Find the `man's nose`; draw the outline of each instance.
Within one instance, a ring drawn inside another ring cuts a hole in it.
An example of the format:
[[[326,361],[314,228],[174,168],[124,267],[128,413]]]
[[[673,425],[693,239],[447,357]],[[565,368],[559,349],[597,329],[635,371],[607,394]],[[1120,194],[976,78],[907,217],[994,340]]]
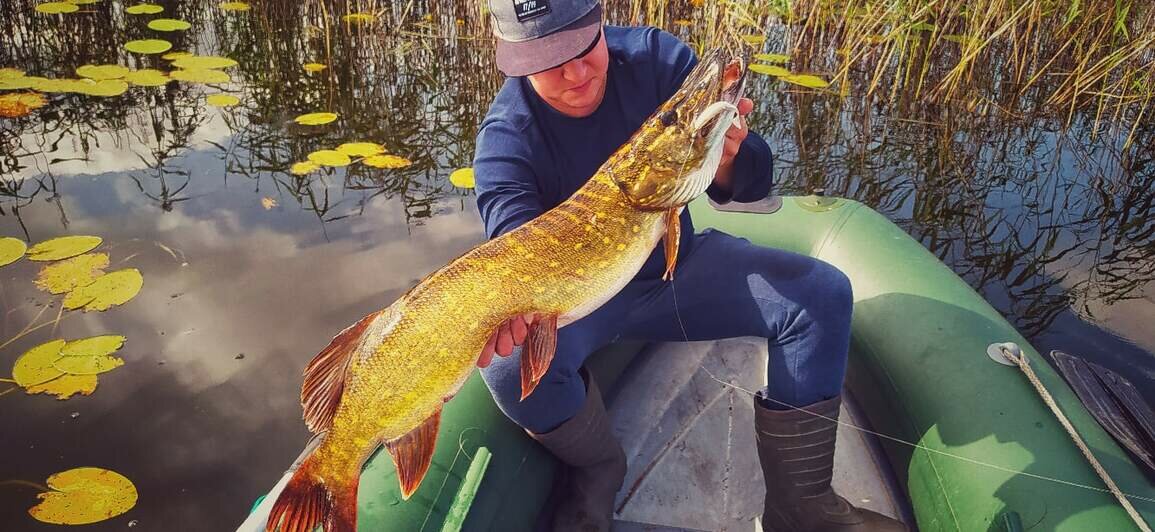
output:
[[[577,58],[566,63],[563,69],[563,75],[567,80],[574,81],[578,81],[582,80],[587,76],[589,67],[583,58]]]

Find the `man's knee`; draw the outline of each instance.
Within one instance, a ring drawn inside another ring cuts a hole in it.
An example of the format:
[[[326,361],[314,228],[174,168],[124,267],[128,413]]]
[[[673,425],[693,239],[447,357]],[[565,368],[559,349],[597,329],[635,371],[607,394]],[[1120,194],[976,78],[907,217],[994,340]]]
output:
[[[552,367],[529,396],[521,401],[520,352],[516,351],[510,357],[496,358],[490,366],[481,370],[482,376],[496,402],[505,415],[519,426],[537,434],[551,431],[577,412],[584,400],[585,386],[577,372],[569,372],[557,367]]]
[[[812,274],[814,279],[808,284],[814,292],[812,296],[826,303],[835,311],[850,312],[853,305],[853,291],[850,279],[844,272],[832,264],[816,259],[816,266]]]

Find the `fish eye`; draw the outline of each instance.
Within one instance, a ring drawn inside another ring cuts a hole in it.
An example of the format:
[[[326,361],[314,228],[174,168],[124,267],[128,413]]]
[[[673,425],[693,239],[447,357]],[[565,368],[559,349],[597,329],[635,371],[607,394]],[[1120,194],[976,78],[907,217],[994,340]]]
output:
[[[659,118],[663,125],[667,127],[674,125],[678,118],[678,114],[676,109],[672,109],[662,113]]]

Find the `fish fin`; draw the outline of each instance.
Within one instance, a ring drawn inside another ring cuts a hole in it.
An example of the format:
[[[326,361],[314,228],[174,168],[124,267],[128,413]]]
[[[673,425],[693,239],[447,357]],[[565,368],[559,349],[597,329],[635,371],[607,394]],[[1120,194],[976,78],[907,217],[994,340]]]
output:
[[[310,454],[295,472],[278,496],[270,512],[265,528],[266,532],[313,532],[319,524],[326,531],[354,531],[356,527],[356,506],[359,469],[351,470],[347,479],[327,479],[317,474],[318,464],[314,454]]]
[[[521,355],[521,387],[522,391],[521,400],[529,396],[547,371],[554,357],[557,343],[558,317],[557,313],[545,316],[541,316],[529,326],[528,331]]]
[[[436,412],[415,428],[408,433],[394,440],[385,443],[386,448],[392,456],[400,485],[403,500],[408,500],[412,494],[416,491],[429,468],[434,451],[440,422],[441,410],[439,407]]]
[[[309,430],[316,434],[328,430],[331,426],[344,390],[346,373],[354,354],[371,323],[384,311],[379,311],[366,316],[337,334],[328,346],[312,359],[304,371],[304,380],[301,393],[301,401],[304,411],[304,419]]]
[[[662,276],[662,280],[672,280],[674,271],[676,265],[680,241],[680,225],[679,208],[675,207],[667,210],[665,214],[666,228],[666,232],[664,238],[664,246],[666,261],[666,269]]]

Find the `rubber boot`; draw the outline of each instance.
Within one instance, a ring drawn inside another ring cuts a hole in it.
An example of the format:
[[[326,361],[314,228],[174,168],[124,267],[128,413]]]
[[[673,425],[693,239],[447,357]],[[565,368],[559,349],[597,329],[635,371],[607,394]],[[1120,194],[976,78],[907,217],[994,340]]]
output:
[[[550,432],[543,434],[528,433],[567,466],[565,478],[557,495],[558,502],[552,522],[552,530],[560,532],[607,532],[610,528],[615,497],[623,482],[626,472],[626,458],[623,450],[612,434],[600,391],[590,375],[582,370],[586,386],[586,401],[577,414]]]
[[[795,410],[774,410],[767,407],[762,391],[754,400],[757,449],[765,478],[766,492],[762,529],[766,532],[863,532],[867,531],[896,532],[907,531],[907,527],[899,521],[868,510],[856,508],[834,492],[831,485],[837,427],[841,398],[837,397],[802,407],[806,412]]]

